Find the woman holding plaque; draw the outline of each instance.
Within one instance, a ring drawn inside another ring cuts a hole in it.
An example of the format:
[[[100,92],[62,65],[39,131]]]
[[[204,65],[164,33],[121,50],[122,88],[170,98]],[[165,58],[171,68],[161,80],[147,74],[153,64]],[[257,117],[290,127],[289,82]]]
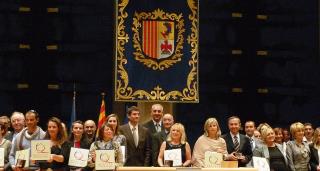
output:
[[[119,125],[119,119],[117,115],[115,114],[110,114],[106,119],[106,123],[107,123],[113,128],[114,132],[114,141],[120,142],[118,143],[122,146],[126,146],[126,137],[124,135],[120,135],[118,131]]]
[[[72,147],[77,148],[89,149],[90,145],[88,140],[84,133],[84,125],[82,121],[79,120],[72,122],[71,133],[69,137],[69,141],[72,145]]]
[[[301,122],[298,122],[291,124],[290,129],[291,134],[294,140],[287,142],[287,146],[286,150],[288,162],[291,170],[294,171],[309,171],[309,167],[310,153],[309,145],[305,142],[303,141],[304,133],[304,126]]]
[[[11,148],[12,145],[10,141],[4,138],[6,132],[4,131],[7,129],[7,125],[1,122],[0,123],[0,148],[1,148],[5,149],[3,150],[4,154],[3,153],[4,157],[4,166],[2,167],[0,167],[0,170],[4,170],[6,171],[11,170],[10,164],[9,161],[9,155]]]
[[[97,140],[91,144],[90,148],[90,152],[88,162],[89,167],[94,167],[97,158],[96,154],[96,150],[114,150],[115,154],[115,165],[118,166],[122,166],[123,164],[122,153],[120,149],[120,143],[114,139],[114,133],[113,126],[107,123],[104,123],[99,130],[98,135],[98,140]]]
[[[257,145],[253,152],[253,156],[266,158],[269,164],[270,168],[270,170],[281,171],[289,171],[288,164],[286,157],[285,152],[280,144],[275,143],[275,134],[273,129],[269,127],[262,130],[261,134],[262,142],[261,144]]]
[[[39,162],[40,168],[41,170],[45,170],[50,169],[56,171],[64,171],[69,170],[68,163],[69,156],[71,144],[66,141],[67,139],[66,135],[65,135],[63,127],[61,123],[60,119],[56,118],[57,117],[54,117],[50,118],[47,124],[47,133],[46,131],[45,139],[46,139],[50,140],[51,144],[51,155],[50,159],[45,162]]]
[[[79,120],[72,122],[71,133],[69,137],[69,142],[71,145],[71,147],[77,148],[88,149],[90,148],[90,144],[88,139],[84,133],[84,123],[81,121]],[[72,166],[70,168],[71,171],[86,171],[90,169],[88,167],[82,168],[80,168]]]
[[[159,154],[158,157],[158,162],[159,166],[164,166],[164,158],[165,150],[181,149],[181,165],[182,167],[186,167],[190,166],[191,162],[191,150],[190,146],[186,140],[186,135],[184,127],[181,123],[176,123],[171,127],[167,140],[163,142],[160,148]]]
[[[311,171],[320,171],[320,164],[319,159],[320,159],[319,155],[320,151],[320,127],[319,127],[315,129],[312,141],[313,143],[309,145],[311,153],[310,162],[309,162],[311,167]]]
[[[192,160],[193,166],[198,167],[205,167],[205,152],[209,151],[212,152],[216,152],[225,155],[227,154],[227,148],[226,143],[224,139],[220,137],[221,135],[221,131],[218,122],[215,118],[210,118],[208,119],[207,119],[204,125],[204,134],[199,137],[195,144],[193,152]]]

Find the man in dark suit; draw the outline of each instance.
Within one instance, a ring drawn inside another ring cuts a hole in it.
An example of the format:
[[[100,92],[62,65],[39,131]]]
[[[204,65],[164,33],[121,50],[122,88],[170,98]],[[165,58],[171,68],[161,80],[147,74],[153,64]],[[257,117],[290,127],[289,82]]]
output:
[[[167,137],[168,133],[169,134],[171,126],[174,124],[174,120],[173,116],[169,113],[167,113],[163,115],[162,121],[164,129],[160,132],[156,133],[152,135],[152,165],[155,166],[159,166],[157,161],[161,144],[164,142],[162,141],[166,141]]]
[[[228,125],[230,132],[226,134],[225,134],[221,137],[224,138],[226,142],[228,154],[229,155],[225,156],[227,160],[237,160],[238,162],[238,166],[241,167],[245,167],[247,163],[251,160],[252,156],[252,151],[249,138],[244,135],[240,134],[239,132],[241,124],[239,117],[235,116],[231,116],[233,117],[228,118]]]
[[[128,124],[127,124],[120,126],[119,130],[121,134],[122,134],[126,137],[127,147],[127,156],[125,166],[150,166],[151,162],[151,137],[149,131],[145,128],[139,124],[138,124],[140,116],[140,112],[138,108],[135,106],[133,106],[128,109],[128,117],[129,121]]]
[[[143,125],[149,130],[149,132],[152,134],[159,132],[161,132],[163,129],[162,119],[163,113],[163,106],[160,104],[153,104],[151,108],[151,115],[152,119]]]

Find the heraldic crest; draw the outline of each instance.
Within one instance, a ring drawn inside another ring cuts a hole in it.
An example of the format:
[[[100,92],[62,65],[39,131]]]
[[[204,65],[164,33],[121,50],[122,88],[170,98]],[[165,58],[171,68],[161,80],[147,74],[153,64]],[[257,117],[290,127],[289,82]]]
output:
[[[190,102],[195,103],[199,102],[198,75],[198,46],[199,24],[199,0],[157,0],[153,1],[147,0],[115,0],[116,5],[115,70],[115,100],[131,102],[144,101]]]
[[[163,70],[169,67],[175,63],[181,61],[183,44],[184,39],[183,34],[184,30],[184,21],[181,12],[179,15],[174,13],[170,14],[163,11],[163,10],[158,9],[148,13],[144,12],[138,13],[137,11],[134,15],[133,22],[133,26],[132,30],[134,34],[133,37],[133,41],[134,47],[136,51],[134,53],[135,59],[141,62],[148,67],[152,68],[154,70]],[[175,23],[177,23],[177,32],[177,36],[175,36]],[[175,42],[177,42],[176,48],[175,46]]]

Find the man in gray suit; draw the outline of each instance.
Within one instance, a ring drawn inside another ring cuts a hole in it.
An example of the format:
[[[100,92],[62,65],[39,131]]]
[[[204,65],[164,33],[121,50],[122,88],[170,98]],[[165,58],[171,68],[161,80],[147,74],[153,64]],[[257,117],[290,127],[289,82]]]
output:
[[[129,120],[128,124],[127,124],[120,126],[119,130],[121,134],[122,134],[126,137],[127,147],[127,156],[125,166],[150,166],[151,162],[151,137],[149,131],[145,128],[139,124],[140,112],[140,110],[135,106],[133,106],[128,109],[128,111],[127,115]]]
[[[167,137],[168,133],[169,134],[171,126],[174,124],[174,119],[172,115],[173,114],[167,113],[163,115],[163,119],[162,119],[164,130],[163,130],[160,132],[156,133],[152,135],[152,165],[155,166],[159,166],[157,160],[158,162],[158,158],[160,147],[163,141],[166,141]]]
[[[162,120],[163,114],[163,106],[160,104],[153,104],[151,108],[151,115],[152,119],[148,121],[148,122],[144,124],[144,128],[145,126],[149,131],[152,134],[159,132],[161,132],[163,129],[164,131],[163,126]]]

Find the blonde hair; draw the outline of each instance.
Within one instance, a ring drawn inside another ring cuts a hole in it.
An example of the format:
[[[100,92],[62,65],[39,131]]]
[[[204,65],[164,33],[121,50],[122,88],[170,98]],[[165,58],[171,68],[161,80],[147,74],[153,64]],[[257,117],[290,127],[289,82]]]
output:
[[[314,134],[312,140],[313,144],[314,142],[314,147],[317,147],[315,148],[320,149],[320,141],[318,141],[318,137],[320,133],[320,127],[319,127],[315,129]]]
[[[264,141],[262,142],[266,142],[267,137],[270,133],[274,133],[274,131],[271,127],[267,127],[261,130],[263,131],[259,132],[261,133],[261,139]]]
[[[268,123],[260,123],[258,127],[257,126],[257,130],[261,133],[264,129],[268,128],[272,128],[271,127]]]
[[[172,134],[172,130],[175,129],[179,130],[179,131],[181,134],[180,142],[181,144],[185,144],[186,142],[186,135],[184,126],[180,123],[176,123],[170,128],[170,132],[168,136],[167,141],[171,142],[172,140],[171,136]]]
[[[304,133],[304,125],[300,122],[296,122],[292,124],[291,124],[290,128],[290,132],[293,137],[295,138],[295,133],[299,131],[303,131]]]
[[[221,130],[218,122],[216,118],[208,118],[205,123],[204,126],[204,135],[207,136],[208,136],[208,128],[211,124],[215,124],[217,127],[217,138],[221,136]]]

